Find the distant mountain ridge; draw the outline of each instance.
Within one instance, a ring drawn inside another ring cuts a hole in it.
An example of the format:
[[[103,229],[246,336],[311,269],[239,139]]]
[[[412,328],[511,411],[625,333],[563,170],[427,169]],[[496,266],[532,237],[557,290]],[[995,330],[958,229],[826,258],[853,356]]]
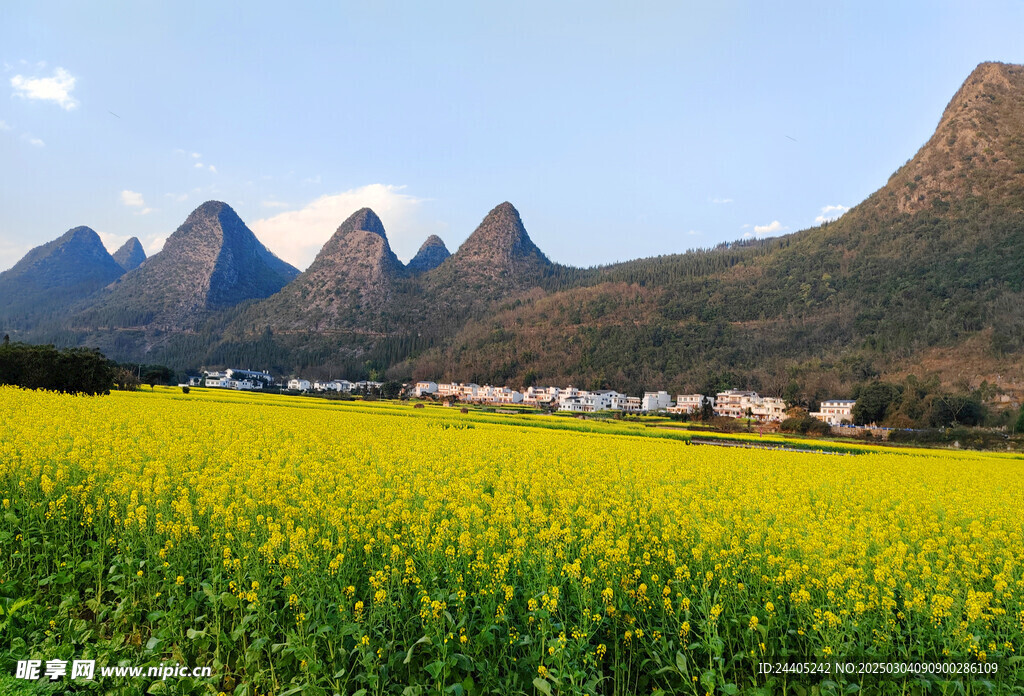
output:
[[[985,62],[972,73],[944,111],[934,136],[875,193],[834,222],[774,239],[733,243],[710,250],[631,261],[591,270],[554,265],[532,241],[516,208],[506,201],[493,209],[452,255],[439,238],[430,237],[407,266],[390,249],[383,223],[370,209],[360,209],[343,222],[303,274],[273,256],[225,203],[205,202],[168,240],[165,249],[122,277],[92,245],[98,265],[108,268],[79,306],[49,304],[45,330],[7,318],[3,323],[24,335],[101,346],[115,355],[180,366],[245,364],[291,373],[455,379],[524,385],[546,382],[635,391],[651,387],[705,391],[739,387],[809,399],[846,396],[853,383],[934,363],[939,355],[963,354],[969,345],[973,358],[943,367],[944,380],[1024,379],[1020,358],[1024,351],[1024,159],[1024,67]],[[35,250],[0,278],[0,301],[11,295],[11,278],[28,278],[35,259],[53,255]]]
[[[89,227],[82,226],[73,228],[57,239],[32,249],[14,266],[0,274],[0,324],[9,329],[33,329],[39,321],[59,315],[81,298],[92,294],[120,277],[125,271],[107,251],[97,233]]]
[[[73,319],[77,326],[89,329],[96,327],[150,327],[172,331],[195,326],[212,312],[232,307],[245,300],[267,297],[277,292],[298,274],[297,270],[275,256],[259,242],[230,206],[222,202],[210,201],[199,206],[167,240],[162,250],[95,297],[88,307]]]

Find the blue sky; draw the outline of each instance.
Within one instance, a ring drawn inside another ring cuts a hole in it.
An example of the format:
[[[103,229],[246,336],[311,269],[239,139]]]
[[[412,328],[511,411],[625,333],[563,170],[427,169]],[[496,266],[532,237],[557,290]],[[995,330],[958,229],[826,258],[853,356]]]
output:
[[[407,261],[428,234],[438,233],[454,251],[493,206],[507,199],[517,206],[532,238],[555,261],[582,266],[711,246],[721,241],[800,230],[863,200],[928,139],[949,99],[974,67],[984,60],[1024,63],[1024,2],[731,2],[305,3],[297,10],[280,3],[91,3],[6,0],[0,13],[0,268],[7,268],[28,250],[84,223],[97,230],[111,250],[130,236],[139,236],[150,254],[205,199],[228,201],[274,252],[303,268],[345,216],[367,203],[381,215],[396,253]]]

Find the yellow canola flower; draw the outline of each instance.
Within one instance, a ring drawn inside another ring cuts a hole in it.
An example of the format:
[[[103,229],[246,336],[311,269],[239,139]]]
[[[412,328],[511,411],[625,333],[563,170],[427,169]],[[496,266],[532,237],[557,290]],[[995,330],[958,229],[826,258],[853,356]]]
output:
[[[938,656],[1002,659],[1024,640],[1024,483],[1020,459],[1009,455],[859,448],[856,456],[694,446],[616,425],[586,425],[595,432],[559,429],[567,419],[535,417],[527,427],[469,418],[449,409],[333,402],[270,395],[143,392],[88,398],[0,387],[0,474],[3,509],[33,517],[34,533],[62,540],[69,526],[88,528],[108,554],[147,553],[146,600],[192,578],[221,577],[214,596],[227,592],[265,609],[304,609],[313,628],[323,616],[340,614],[369,631],[411,618],[440,631],[467,621],[468,651],[494,616],[531,646],[553,625],[576,626],[596,657],[627,640],[631,649],[660,642],[707,643],[709,630],[766,656],[790,635],[800,653],[845,655],[850,646],[869,646],[878,660],[897,659],[906,635],[922,636]],[[8,558],[26,542],[14,529],[2,550]]]

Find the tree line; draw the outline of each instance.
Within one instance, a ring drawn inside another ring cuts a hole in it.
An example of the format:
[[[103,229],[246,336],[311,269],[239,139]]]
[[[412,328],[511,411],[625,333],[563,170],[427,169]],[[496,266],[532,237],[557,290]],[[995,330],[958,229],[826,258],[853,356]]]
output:
[[[92,395],[107,394],[113,388],[130,391],[142,384],[175,384],[177,375],[167,366],[149,364],[119,363],[109,360],[96,348],[69,348],[59,349],[52,345],[36,345],[11,341],[7,335],[0,346],[0,384],[16,386],[27,389],[40,389],[67,393]]]
[[[58,349],[51,345],[34,345],[22,343],[12,343],[6,335],[0,349],[0,384],[17,386],[28,389],[42,389],[70,393],[77,393],[93,395],[109,393],[114,383],[114,367],[99,350],[83,348]]]

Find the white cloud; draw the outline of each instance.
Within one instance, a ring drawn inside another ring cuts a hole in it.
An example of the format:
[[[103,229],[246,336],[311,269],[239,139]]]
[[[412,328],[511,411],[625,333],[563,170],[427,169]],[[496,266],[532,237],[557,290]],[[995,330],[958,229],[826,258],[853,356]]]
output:
[[[183,202],[188,199],[188,194],[186,193],[177,194],[173,193],[166,193],[164,196],[176,202]]]
[[[711,202],[714,204],[728,204],[733,202],[733,199],[729,198],[713,198]]]
[[[125,190],[120,193],[121,203],[127,207],[140,208],[136,212],[137,215],[147,215],[156,210],[146,205],[141,193],[135,192],[129,190]]]
[[[4,121],[0,119],[0,131],[7,131],[11,130],[12,127]]]
[[[397,255],[404,260],[410,259],[430,233],[443,235],[447,228],[443,223],[428,218],[421,205],[425,200],[402,192],[405,187],[380,184],[372,184],[336,194],[321,196],[302,208],[277,214],[271,217],[255,221],[250,226],[264,244],[283,259],[300,268],[308,266],[324,244],[346,218],[362,207],[371,207],[384,223],[390,245]]]
[[[318,175],[311,177],[306,178],[302,180],[301,184],[306,184],[319,185],[321,182],[321,177],[318,173]]]
[[[789,229],[788,227],[783,225],[777,219],[766,225],[753,225],[753,232],[748,232],[743,235],[743,239],[749,239],[757,237],[768,237],[780,234]],[[749,225],[744,225],[741,229],[752,227]]]
[[[754,225],[754,233],[757,235],[766,235],[768,236],[781,233],[789,228],[784,226],[777,220],[776,220],[766,225]]]
[[[216,166],[210,165],[206,168],[212,173],[216,173],[217,171],[215,167]]]
[[[827,205],[821,208],[821,214],[815,218],[815,223],[820,224],[837,219],[842,216],[845,212],[849,210],[848,206],[838,205]]]
[[[129,207],[145,207],[145,203],[142,194],[140,193],[128,190],[123,190],[120,195],[122,204]]]
[[[75,86],[76,78],[63,68],[56,68],[52,77],[34,78],[29,78],[19,74],[12,77],[9,82],[14,89],[14,94],[23,98],[55,102],[65,110],[72,110],[78,106],[78,102],[71,94]]]
[[[202,169],[204,166],[202,162],[198,162],[194,164],[194,166],[195,168]]]
[[[193,152],[189,155],[194,159],[200,159],[201,157],[200,153]]]
[[[703,233],[702,232],[695,230],[692,229],[688,231],[688,235],[695,236],[700,235]]]
[[[288,203],[276,200],[270,199],[272,200],[265,200],[261,202],[261,206],[268,208],[285,208],[290,207]]]
[[[33,146],[38,147],[45,147],[45,142],[39,138],[37,138],[28,133],[24,133],[21,139]]]

